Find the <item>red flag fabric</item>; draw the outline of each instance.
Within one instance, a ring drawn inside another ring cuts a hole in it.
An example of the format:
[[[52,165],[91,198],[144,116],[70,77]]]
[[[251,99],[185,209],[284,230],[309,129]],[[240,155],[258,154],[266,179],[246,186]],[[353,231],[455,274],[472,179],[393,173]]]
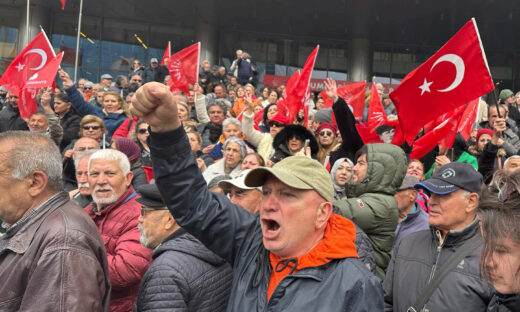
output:
[[[300,70],[297,70],[289,79],[284,90],[283,98],[285,99],[287,98],[287,94],[292,91],[296,84],[300,76]]]
[[[17,94],[21,91],[27,80],[42,68],[56,56],[44,32],[42,30],[17,56],[10,64],[0,79],[0,84],[12,93]]]
[[[362,81],[342,86],[337,88],[338,96],[342,97],[345,101],[349,107],[357,121],[360,122],[362,121],[365,102],[365,98],[366,82]],[[332,99],[328,98],[323,90],[320,94],[323,99],[325,103],[324,108],[332,107],[333,103]]]
[[[382,104],[376,88],[375,83],[372,83],[370,100],[369,103],[369,110],[368,115],[367,124],[369,128],[373,129],[373,132],[379,126],[388,123],[387,117]]]
[[[448,111],[452,110],[476,98],[493,90],[494,86],[489,70],[475,20],[471,18],[451,39],[423,64],[408,74],[397,88],[389,95],[396,107],[402,130],[407,141],[411,143],[421,128],[429,121]]]
[[[292,86],[292,80],[290,88],[287,88],[287,103],[289,110],[289,118],[291,121],[296,119],[296,116],[299,110],[304,108],[304,104],[306,96],[310,91],[310,82],[311,76],[314,66],[319,49],[319,44],[311,53],[308,57],[299,75],[299,77]]]
[[[200,42],[198,42],[170,56],[168,66],[171,79],[168,85],[172,91],[176,88],[181,90],[187,94],[189,93],[188,85],[197,83],[198,79],[198,72],[200,52]]]
[[[459,107],[449,112],[442,115],[442,123],[439,124],[429,132],[413,143],[413,148],[409,159],[420,159],[436,146],[439,145],[443,146],[447,148],[451,148],[457,132],[459,122],[464,112],[465,108],[464,106],[459,106]]]
[[[161,65],[165,65],[165,60],[169,59],[171,55],[171,42],[169,41],[166,48],[160,63]]]
[[[61,9],[64,10],[65,8],[66,0],[60,0],[61,4]]]
[[[374,130],[374,129],[370,128],[367,123],[356,123],[355,126],[360,136],[364,143],[365,144],[379,143],[383,143],[383,142],[378,135]]]
[[[464,138],[467,141],[471,133],[473,124],[477,121],[478,116],[478,112],[480,101],[480,97],[469,102],[467,106],[459,123],[458,130]]]

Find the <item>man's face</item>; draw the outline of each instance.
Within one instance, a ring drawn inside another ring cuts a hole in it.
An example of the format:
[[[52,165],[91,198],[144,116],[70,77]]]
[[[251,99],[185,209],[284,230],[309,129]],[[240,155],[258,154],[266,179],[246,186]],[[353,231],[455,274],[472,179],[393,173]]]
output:
[[[211,70],[211,66],[210,66],[209,62],[203,64],[203,69],[205,72],[209,72]]]
[[[438,194],[432,193],[429,202],[430,209],[429,224],[435,226],[439,231],[446,232],[452,230],[460,230],[472,221],[472,218],[468,217],[471,215],[466,210],[469,204],[469,200],[470,194],[465,195],[465,191],[459,189],[448,194]]]
[[[363,181],[366,177],[368,165],[367,160],[367,154],[363,154],[357,159],[357,163],[356,164],[353,168],[353,174],[354,174],[353,178],[353,182],[355,183],[359,183]]]
[[[47,131],[48,125],[47,119],[44,115],[40,114],[33,114],[30,118],[28,124],[28,126],[31,132],[34,132],[43,133]]]
[[[225,118],[224,112],[223,111],[221,107],[217,105],[215,105],[210,107],[208,112],[211,124],[221,124]]]
[[[248,190],[237,188],[239,187],[232,186],[229,193],[231,202],[240,206],[246,210],[254,214],[260,209],[261,202],[262,198],[262,194],[259,190],[255,189]]]
[[[96,95],[96,99],[98,103],[102,104],[103,102],[104,91],[97,91]]]
[[[132,177],[132,173],[130,172],[125,175],[120,168],[117,160],[92,159],[90,163],[89,175],[88,179],[92,192],[92,197],[95,203],[99,206],[107,206],[117,201],[124,193],[131,184]]]
[[[140,231],[140,243],[145,247],[153,250],[163,242],[166,237],[171,233],[169,232],[165,232],[165,226],[168,221],[168,215],[170,215],[169,211],[165,210],[155,210],[145,206],[141,214],[138,219],[139,222],[138,227]]]
[[[186,94],[187,100],[187,104],[190,105],[194,104],[194,98],[195,94],[193,90],[192,92],[190,89],[189,94]]]
[[[140,86],[142,85],[142,80],[141,76],[137,75],[135,75],[131,77],[130,83],[134,83]]]
[[[28,179],[19,180],[12,177],[12,169],[8,167],[7,163],[10,156],[10,152],[13,146],[13,143],[7,140],[3,140],[0,144],[0,191],[3,195],[0,198],[0,219],[9,224],[13,224],[19,220],[32,206],[32,200],[28,193],[32,181]]]
[[[231,77],[230,82],[231,85],[233,86],[237,85],[237,78],[235,77]]]
[[[84,89],[84,85],[86,81],[85,79],[80,79],[78,82],[78,89],[81,91],[85,90]]]
[[[241,58],[242,57],[242,53],[243,53],[241,50],[237,50],[236,52],[236,56],[237,58]]]
[[[273,177],[269,177],[263,186],[263,198],[260,210],[260,217],[263,236],[263,243],[266,249],[280,257],[294,257],[302,255],[309,251],[316,243],[315,241],[317,228],[317,212],[318,208],[325,200],[318,195],[314,190],[300,190],[290,187]]]
[[[112,80],[110,79],[105,79],[107,78],[103,79],[102,79],[100,83],[102,84],[100,85],[104,85],[102,86],[106,88],[110,87],[110,84],[111,86]]]
[[[520,289],[520,282],[518,278],[518,273],[520,269],[520,244],[508,236],[503,238],[498,241],[494,252],[492,252],[489,258],[485,259],[484,265],[488,271],[494,287],[497,291],[503,294],[513,294],[518,293],[518,289]]]
[[[17,108],[18,106],[18,96],[10,93],[7,93],[7,101],[13,108]]]
[[[88,197],[91,193],[90,187],[88,181],[88,163],[89,157],[83,157],[79,162],[76,171],[76,178],[78,186],[79,192],[83,195]]]
[[[151,68],[155,69],[156,68],[158,67],[158,63],[157,62],[154,62],[150,63]]]
[[[517,170],[520,169],[520,159],[509,159],[505,168],[506,171],[508,175],[510,175]]]
[[[218,86],[217,85],[214,89],[214,91],[216,98],[223,98],[225,97],[225,93],[222,87]]]
[[[408,208],[415,203],[416,195],[417,195],[417,191],[413,189],[405,189],[407,190],[402,190],[398,191],[394,194],[394,198],[396,199],[398,206],[399,216],[403,219],[406,215],[407,214],[403,212],[407,212]],[[402,213],[404,214],[401,216]]]
[[[74,146],[73,151],[73,159],[75,159],[78,154],[84,151],[89,150],[95,150],[99,149],[99,143],[95,140],[87,137],[85,138],[81,138],[77,140]]]
[[[496,106],[491,106],[489,110],[489,113],[488,120],[490,128],[493,128],[495,119],[499,117],[498,116]],[[500,107],[500,114],[502,118],[505,118],[505,109],[502,107]]]

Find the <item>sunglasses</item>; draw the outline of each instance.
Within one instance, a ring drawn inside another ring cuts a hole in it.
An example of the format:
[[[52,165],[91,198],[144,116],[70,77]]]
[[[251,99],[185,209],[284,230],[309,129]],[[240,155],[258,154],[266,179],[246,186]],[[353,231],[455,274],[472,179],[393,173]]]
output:
[[[284,127],[285,125],[278,122],[273,122],[269,123],[270,128],[271,127],[275,127],[279,128],[280,127]]]
[[[148,133],[148,129],[144,128],[145,129],[139,129],[138,132],[139,134],[143,134]]]
[[[96,147],[78,147],[77,150],[79,152],[84,152],[82,151],[97,149]]]
[[[318,134],[321,136],[332,136],[333,133],[330,131],[322,131]]]
[[[140,79],[132,79],[133,82],[142,82],[142,80]]]
[[[84,90],[92,90],[92,87],[83,87]]]
[[[83,130],[98,130],[102,127],[98,126],[83,126],[83,128],[82,126]]]
[[[140,212],[142,217],[144,217],[145,216],[147,212],[151,211],[162,210],[168,210],[168,208],[166,207],[156,207],[152,208],[145,206],[141,206]]]

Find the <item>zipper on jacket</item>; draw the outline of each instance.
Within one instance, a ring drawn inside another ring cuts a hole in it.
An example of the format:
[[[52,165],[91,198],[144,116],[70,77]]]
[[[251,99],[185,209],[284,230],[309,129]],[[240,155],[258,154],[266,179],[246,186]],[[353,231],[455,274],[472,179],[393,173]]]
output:
[[[437,248],[437,255],[436,260],[432,268],[432,270],[428,281],[427,284],[429,284],[433,278],[435,273],[440,256],[442,249],[442,248],[444,241],[441,240],[441,234],[439,230],[435,230],[437,231],[435,232],[439,240],[439,245]]]

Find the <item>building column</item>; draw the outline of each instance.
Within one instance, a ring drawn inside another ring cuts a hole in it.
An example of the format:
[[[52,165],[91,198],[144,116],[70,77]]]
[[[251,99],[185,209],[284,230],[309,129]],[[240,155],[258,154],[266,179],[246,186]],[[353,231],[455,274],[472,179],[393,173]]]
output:
[[[197,18],[195,28],[195,40],[201,42],[201,51],[200,60],[209,60],[211,65],[219,64],[219,51],[218,24],[216,18],[218,15],[216,1],[208,0],[197,1],[196,14]]]
[[[349,67],[348,74],[348,79],[352,81],[361,81],[365,80],[370,81],[372,74],[372,66],[373,54],[372,43],[370,39],[364,38],[356,38],[351,40],[351,44],[348,63]]]
[[[27,7],[25,3],[24,5],[20,6],[21,14],[22,12],[19,26],[18,41],[18,53],[40,32],[40,26],[44,28],[48,36],[51,36],[47,32],[50,28],[50,23],[51,11],[49,7],[41,4],[30,4],[29,21],[29,36],[27,39],[26,24],[26,17]]]
[[[374,10],[373,5],[369,1],[359,0],[349,0],[348,5],[350,9],[347,17],[350,42],[348,54],[348,80],[355,81],[371,80],[372,72],[373,48],[371,39],[371,32]]]

